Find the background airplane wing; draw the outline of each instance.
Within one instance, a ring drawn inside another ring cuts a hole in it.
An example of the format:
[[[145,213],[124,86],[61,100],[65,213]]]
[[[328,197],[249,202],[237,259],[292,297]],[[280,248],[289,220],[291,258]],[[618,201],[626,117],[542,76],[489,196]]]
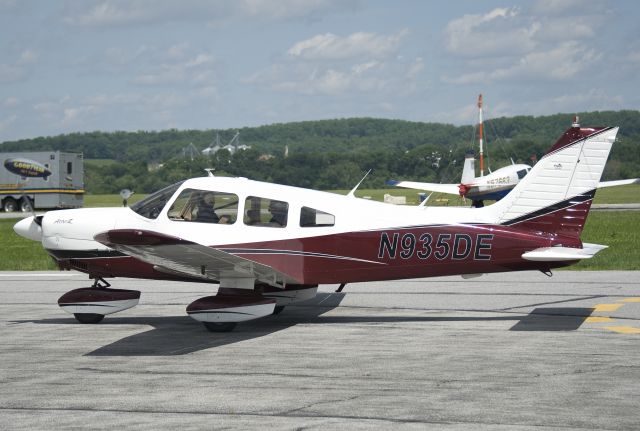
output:
[[[428,183],[418,182],[389,180],[387,183],[389,185],[419,190],[434,191],[434,192],[445,193],[455,195],[459,195],[459,184],[450,184]]]
[[[218,249],[190,241],[152,231],[125,229],[107,231],[95,236],[95,240],[109,247],[155,266],[162,272],[175,273],[213,281],[254,278],[263,282],[280,285],[284,283],[295,284],[300,282],[287,274],[276,270],[272,267],[237,256]]]
[[[640,178],[636,178],[634,179],[617,180],[611,181],[607,181],[599,182],[597,188],[601,188],[617,186],[623,185],[640,183]]]

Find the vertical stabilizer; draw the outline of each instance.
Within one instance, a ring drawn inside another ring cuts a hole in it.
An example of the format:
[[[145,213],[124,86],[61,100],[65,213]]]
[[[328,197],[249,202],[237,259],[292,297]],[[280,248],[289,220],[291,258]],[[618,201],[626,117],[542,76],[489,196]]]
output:
[[[475,179],[475,162],[474,153],[471,151],[466,153],[465,158],[462,174],[461,180],[461,184],[468,184],[472,183]]]
[[[505,198],[488,208],[494,211],[499,224],[514,226],[540,231],[579,237],[612,146],[619,128],[608,127],[582,128],[576,124],[565,132],[555,144]]]

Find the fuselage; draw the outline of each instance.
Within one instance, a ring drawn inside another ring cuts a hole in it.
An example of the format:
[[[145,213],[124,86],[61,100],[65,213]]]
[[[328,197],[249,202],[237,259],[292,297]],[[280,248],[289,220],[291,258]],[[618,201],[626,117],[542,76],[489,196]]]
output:
[[[134,208],[100,208],[53,211],[46,213],[41,222],[41,242],[62,268],[72,268],[97,277],[129,277],[210,281],[166,270],[114,250],[95,240],[96,235],[112,230],[128,229],[159,233],[217,249],[276,269],[301,284],[338,283],[531,269],[549,269],[549,264],[522,260],[522,253],[538,248],[559,245],[580,247],[580,240],[496,224],[493,212],[486,208],[455,208],[398,206],[330,193],[254,181],[242,178],[206,177],[188,180],[157,197],[151,196]],[[215,192],[218,222],[200,222],[191,207],[195,196],[205,192]],[[283,202],[287,207],[284,226],[269,221],[271,208],[266,208],[261,200]]]
[[[503,167],[484,176],[475,178],[472,182],[466,183],[462,183],[460,187],[464,197],[474,200],[499,200],[505,196],[510,190],[514,188],[521,179],[531,170],[530,166],[522,164],[515,164]]]

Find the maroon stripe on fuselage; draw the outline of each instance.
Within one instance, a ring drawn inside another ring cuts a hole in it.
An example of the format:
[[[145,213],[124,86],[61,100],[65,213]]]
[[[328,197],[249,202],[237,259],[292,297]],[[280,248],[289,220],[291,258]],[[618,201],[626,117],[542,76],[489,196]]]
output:
[[[449,225],[445,226],[425,226],[339,234],[316,237],[231,245],[233,254],[274,268],[308,284],[355,282],[426,277],[457,274],[483,273],[532,269],[549,269],[549,263],[523,261],[521,255],[536,248],[558,245],[581,247],[580,239],[519,230],[510,227],[491,225]],[[270,250],[266,254],[259,250]],[[226,246],[216,246],[222,250]],[[331,254],[337,258],[328,258]]]

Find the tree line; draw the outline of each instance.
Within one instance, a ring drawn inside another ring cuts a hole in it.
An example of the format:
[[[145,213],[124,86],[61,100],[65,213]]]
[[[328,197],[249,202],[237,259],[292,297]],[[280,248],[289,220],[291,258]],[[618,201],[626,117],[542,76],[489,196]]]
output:
[[[475,127],[369,118],[352,118],[291,123],[223,130],[184,130],[76,133],[0,143],[0,152],[54,150],[83,153],[85,160],[85,188],[90,193],[116,193],[124,187],[140,193],[148,193],[169,184],[189,177],[205,175],[204,168],[213,168],[217,175],[243,176],[253,179],[316,189],[343,189],[353,187],[370,168],[373,172],[362,185],[368,188],[381,188],[389,178],[436,182],[459,182],[465,152],[478,146]],[[567,113],[541,117],[523,116],[495,119],[485,122],[486,148],[485,158],[494,170],[511,162],[532,164],[550,147],[570,124],[573,116]],[[620,111],[579,113],[581,125],[618,125],[620,130],[604,175],[605,179],[640,177],[640,111]],[[252,148],[230,154],[226,149],[209,156],[202,155],[201,150],[211,145],[217,132],[222,143],[229,141],[236,132],[240,131],[240,143]],[[183,151],[190,143],[198,150],[193,154]]]

